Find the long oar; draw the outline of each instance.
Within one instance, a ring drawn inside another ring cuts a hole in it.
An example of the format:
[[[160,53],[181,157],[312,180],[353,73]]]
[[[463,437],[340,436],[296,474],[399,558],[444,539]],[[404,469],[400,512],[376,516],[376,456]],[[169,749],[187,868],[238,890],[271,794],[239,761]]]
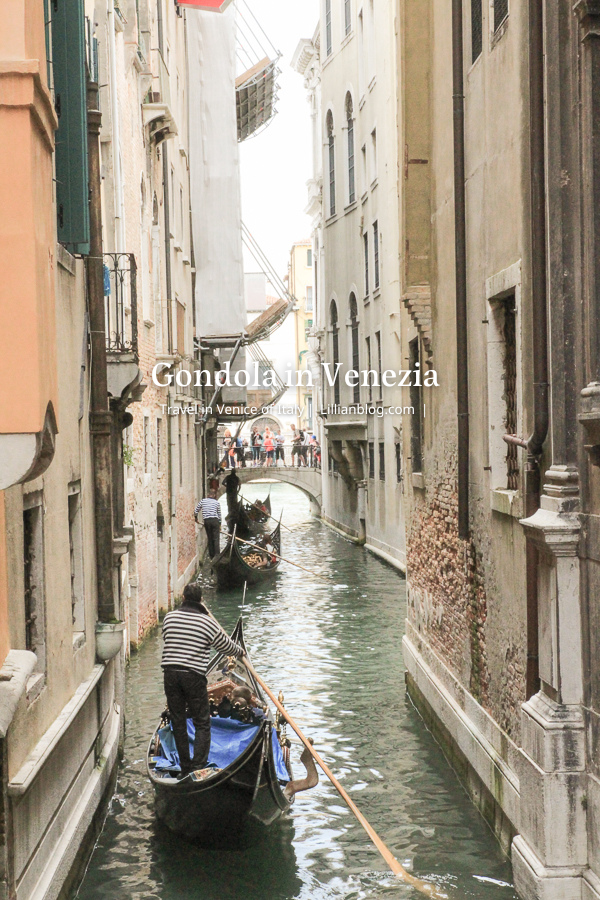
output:
[[[448,895],[438,890],[434,885],[416,878],[403,868],[357,807],[324,761],[280,702],[254,668],[248,657],[244,654],[243,661],[248,670],[295,732],[304,746],[311,754],[357,819],[393,873],[405,882],[421,892],[437,900],[448,900]],[[227,634],[213,614],[209,612],[209,616],[213,619],[223,633]]]
[[[434,885],[416,878],[403,868],[357,807],[319,754],[305,736],[302,731],[256,671],[246,655],[243,660],[245,665],[279,711],[298,736],[305,747],[311,754],[359,822],[393,873],[398,876],[405,882],[431,897],[446,900],[447,895],[439,891]]]
[[[288,531],[292,533],[292,529],[287,526],[283,525],[283,523],[276,519],[271,515],[267,513],[261,508],[257,502],[253,502],[249,500],[240,494],[241,499],[250,504],[257,509],[264,515],[270,519],[274,521],[278,521],[281,526]]]
[[[325,576],[310,570],[290,560],[284,558],[272,551],[243,539],[236,537],[234,533],[233,538],[239,542],[258,550],[259,551],[274,556],[279,560],[295,566],[313,576],[329,581],[330,576]],[[229,538],[231,535],[227,532],[221,530],[221,533]]]

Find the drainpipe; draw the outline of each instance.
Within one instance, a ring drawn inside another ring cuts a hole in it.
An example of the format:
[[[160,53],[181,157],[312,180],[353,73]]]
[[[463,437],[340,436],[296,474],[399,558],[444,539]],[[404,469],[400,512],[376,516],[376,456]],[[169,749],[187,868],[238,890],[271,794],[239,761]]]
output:
[[[123,186],[121,164],[120,123],[117,88],[116,48],[115,27],[115,17],[114,0],[108,0],[108,36],[110,87],[112,130],[113,163],[115,218],[115,248],[117,252],[124,252],[124,229],[125,219]]]
[[[111,433],[112,418],[108,404],[102,233],[101,194],[101,171],[99,142],[101,118],[98,101],[99,91],[97,83],[88,83],[87,99],[88,111],[90,215],[90,254],[86,262],[91,353],[90,394],[90,429],[92,437],[93,463],[98,619],[102,622],[110,621],[115,615],[115,600],[113,590],[113,559]]]
[[[455,221],[456,312],[458,447],[458,525],[459,537],[464,540],[469,538],[469,395],[466,260],[465,156],[464,113],[463,34],[463,19],[462,0],[452,0],[453,113],[454,125],[454,185]]]
[[[546,225],[544,108],[544,21],[542,0],[529,0],[529,15],[530,148],[531,208],[532,226],[531,231],[533,342],[534,406],[534,431],[528,441],[528,449],[532,456],[539,457],[548,433],[549,423],[549,390],[548,351]]]

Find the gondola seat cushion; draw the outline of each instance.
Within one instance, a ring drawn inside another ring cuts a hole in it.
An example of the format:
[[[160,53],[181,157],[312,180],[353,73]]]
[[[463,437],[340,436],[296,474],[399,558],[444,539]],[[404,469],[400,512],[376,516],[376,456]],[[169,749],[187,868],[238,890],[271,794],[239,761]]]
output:
[[[235,761],[251,743],[258,731],[258,726],[246,724],[230,718],[211,718],[211,742],[208,765],[224,770]],[[157,770],[178,772],[180,769],[179,758],[170,724],[159,731],[161,753],[153,758]],[[282,750],[274,727],[272,733],[272,745],[277,777],[280,782],[287,783],[290,778],[284,762]],[[188,737],[190,741],[190,754],[192,757],[195,731],[192,719],[187,720]]]

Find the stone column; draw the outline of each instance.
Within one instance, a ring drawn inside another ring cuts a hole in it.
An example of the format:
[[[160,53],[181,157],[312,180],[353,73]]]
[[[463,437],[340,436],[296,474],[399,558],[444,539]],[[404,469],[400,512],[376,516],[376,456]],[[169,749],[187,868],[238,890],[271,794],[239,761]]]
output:
[[[551,391],[549,440],[551,463],[545,473],[539,509],[522,522],[527,538],[537,550],[537,601],[539,625],[539,661],[540,691],[523,705],[520,768],[520,833],[513,842],[513,862],[516,888],[526,900],[581,900],[588,857],[587,777],[583,709],[583,653],[580,584],[580,493],[578,459],[578,348],[579,324],[577,320],[578,299],[580,176],[577,112],[578,83],[573,50],[578,43],[577,21],[569,5],[545,1],[544,6],[545,46],[555,48],[545,56],[546,100],[546,205],[549,253],[547,269],[549,354]]]

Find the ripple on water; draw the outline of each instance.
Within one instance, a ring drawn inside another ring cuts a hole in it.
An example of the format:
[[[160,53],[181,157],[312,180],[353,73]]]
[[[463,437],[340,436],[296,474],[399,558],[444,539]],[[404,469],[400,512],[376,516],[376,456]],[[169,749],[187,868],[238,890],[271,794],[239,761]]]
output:
[[[272,485],[271,498],[275,517],[284,507],[284,521],[296,528],[283,536],[285,557],[330,576],[331,584],[286,565],[271,586],[247,594],[245,613],[247,643],[262,674],[276,693],[282,688],[288,707],[397,858],[419,877],[429,878],[458,900],[514,900],[510,866],[405,695],[401,643],[405,613],[405,584],[395,571],[317,522],[308,523],[308,504],[302,494],[287,485]],[[145,772],[144,751],[164,702],[160,673],[160,639],[154,636],[130,662],[127,679],[127,723],[123,762],[107,819],[78,895],[81,900],[382,900],[415,900],[419,895],[390,873],[331,785],[322,777],[318,789],[298,796],[290,814],[269,829],[250,828],[242,846],[226,852],[196,848],[165,832],[154,818],[152,791]],[[214,611],[225,627],[232,628],[242,606],[239,593],[207,594]],[[246,485],[243,492],[250,500],[265,496],[265,485]]]

